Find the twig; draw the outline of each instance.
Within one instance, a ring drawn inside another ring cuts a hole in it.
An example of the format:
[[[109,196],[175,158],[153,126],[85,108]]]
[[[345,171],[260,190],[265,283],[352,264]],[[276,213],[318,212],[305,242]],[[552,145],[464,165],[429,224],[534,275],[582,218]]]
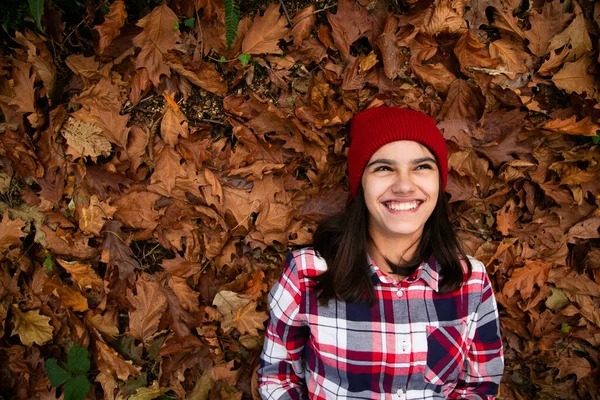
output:
[[[225,126],[229,126],[229,125],[221,121],[209,119],[201,118],[195,118],[191,119],[188,119],[192,122],[201,122],[212,123],[221,125]]]
[[[317,10],[312,13],[301,18],[294,24],[293,24],[292,28],[304,19],[316,14],[327,10],[336,6],[338,5],[336,4],[332,4],[321,9]]]
[[[288,25],[292,26],[293,25],[291,19],[287,10],[287,8],[284,3],[283,0],[280,0],[280,4],[288,21]]]

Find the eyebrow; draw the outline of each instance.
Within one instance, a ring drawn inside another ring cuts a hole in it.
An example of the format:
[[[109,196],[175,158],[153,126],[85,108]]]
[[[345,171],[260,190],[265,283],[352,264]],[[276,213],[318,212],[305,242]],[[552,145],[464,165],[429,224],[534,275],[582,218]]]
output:
[[[367,168],[376,164],[393,165],[397,163],[393,160],[389,159],[376,159],[367,165],[366,169]],[[420,164],[424,162],[432,162],[437,165],[436,160],[430,157],[423,157],[417,159],[411,160],[410,164]]]

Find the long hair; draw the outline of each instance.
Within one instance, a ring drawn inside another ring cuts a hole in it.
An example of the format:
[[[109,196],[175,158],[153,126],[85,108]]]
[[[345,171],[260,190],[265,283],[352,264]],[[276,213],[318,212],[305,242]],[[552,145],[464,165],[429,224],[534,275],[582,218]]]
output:
[[[368,231],[368,221],[369,215],[361,185],[359,186],[356,198],[351,201],[343,213],[327,218],[319,223],[313,238],[313,246],[320,256],[324,258],[328,267],[324,273],[314,278],[321,303],[325,304],[331,299],[337,298],[347,302],[373,305],[375,301],[375,293],[368,262],[368,243],[370,239]],[[443,294],[459,289],[471,272],[471,266],[457,239],[448,214],[448,206],[444,191],[440,190],[434,210],[424,225],[423,233],[413,257],[402,266],[395,266],[388,261],[391,268],[405,274],[413,273],[422,261],[434,256],[440,267],[440,282],[439,293]],[[461,258],[467,263],[468,272],[466,275],[461,263]]]

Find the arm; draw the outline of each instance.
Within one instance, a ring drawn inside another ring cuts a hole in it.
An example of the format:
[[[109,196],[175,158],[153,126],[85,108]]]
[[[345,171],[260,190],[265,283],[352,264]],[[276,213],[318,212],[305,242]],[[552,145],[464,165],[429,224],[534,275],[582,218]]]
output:
[[[493,400],[497,394],[504,367],[502,343],[500,332],[497,306],[489,278],[484,271],[483,286],[480,303],[478,307],[474,318],[475,332],[473,340],[471,344],[456,387],[448,398],[478,399]]]
[[[258,372],[259,382],[259,391],[263,399],[303,399],[308,397],[304,380],[304,367],[302,359],[303,349],[309,334],[309,329],[299,311],[302,298],[302,286],[294,259],[291,254],[287,257],[284,272],[270,292],[269,296],[270,316]]]

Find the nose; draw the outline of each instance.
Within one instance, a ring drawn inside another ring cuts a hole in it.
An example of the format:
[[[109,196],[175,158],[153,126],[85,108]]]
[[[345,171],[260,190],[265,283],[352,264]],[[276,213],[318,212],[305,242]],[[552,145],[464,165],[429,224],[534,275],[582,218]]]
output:
[[[409,193],[413,190],[414,186],[414,182],[411,178],[409,170],[399,169],[396,174],[395,180],[392,186],[392,193]]]

